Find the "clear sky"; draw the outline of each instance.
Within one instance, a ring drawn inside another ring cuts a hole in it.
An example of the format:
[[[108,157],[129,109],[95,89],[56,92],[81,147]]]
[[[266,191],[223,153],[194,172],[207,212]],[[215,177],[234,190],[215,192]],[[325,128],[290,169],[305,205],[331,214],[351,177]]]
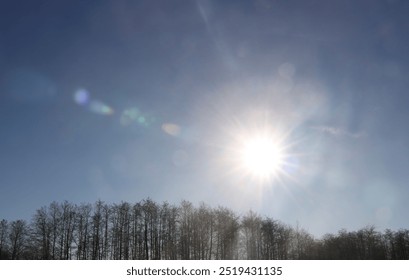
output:
[[[354,230],[373,223],[379,230],[409,228],[409,102],[408,1],[388,0],[296,1],[292,0],[228,1],[26,1],[0,1],[0,219],[29,219],[36,209],[53,201],[93,202],[99,199],[112,203],[123,201],[136,202],[148,197],[158,202],[167,201],[178,204],[183,198],[197,204],[202,201],[212,206],[223,205],[241,214],[251,210],[293,225],[297,223],[317,236],[343,228]],[[280,144],[281,162],[273,172],[263,177],[251,172],[241,156],[247,140],[267,132],[271,139]]]

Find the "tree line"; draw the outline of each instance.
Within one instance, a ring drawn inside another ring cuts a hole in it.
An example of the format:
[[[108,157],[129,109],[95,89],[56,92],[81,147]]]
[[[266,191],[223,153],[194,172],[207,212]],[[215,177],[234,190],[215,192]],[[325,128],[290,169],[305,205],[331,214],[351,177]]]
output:
[[[109,204],[99,200],[93,204],[84,204],[78,205],[65,201],[61,203],[55,202],[36,210],[31,221],[20,220],[8,221],[4,219],[0,221],[0,259],[89,260],[127,260],[131,259],[174,260],[249,259],[253,260],[262,259],[275,260],[298,259],[355,259],[359,260],[372,259],[409,259],[409,230],[403,230],[378,232],[372,225],[356,231],[341,230],[336,234],[327,234],[318,239],[299,226],[293,227],[269,217],[263,217],[252,211],[240,216],[229,209],[224,207],[213,208],[203,203],[196,207],[186,200],[177,205],[173,205],[166,202],[159,204],[149,198],[133,204],[123,202],[116,204]]]

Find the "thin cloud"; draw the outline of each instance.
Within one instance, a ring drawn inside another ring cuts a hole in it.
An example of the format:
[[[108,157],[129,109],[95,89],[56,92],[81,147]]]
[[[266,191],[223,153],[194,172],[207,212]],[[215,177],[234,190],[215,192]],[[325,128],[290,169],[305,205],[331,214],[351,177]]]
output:
[[[364,133],[363,131],[354,133],[346,130],[342,128],[329,126],[313,126],[312,129],[319,131],[323,133],[329,134],[338,137],[343,137],[360,138],[366,135],[365,131]]]

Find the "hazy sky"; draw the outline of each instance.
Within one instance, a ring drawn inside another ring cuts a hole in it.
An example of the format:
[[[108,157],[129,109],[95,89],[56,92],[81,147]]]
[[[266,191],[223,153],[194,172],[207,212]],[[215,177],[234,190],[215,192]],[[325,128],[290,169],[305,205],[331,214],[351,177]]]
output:
[[[93,202],[99,199],[109,202],[136,201],[149,197],[158,202],[167,201],[178,204],[183,198],[197,204],[202,201],[212,206],[223,205],[241,214],[251,210],[293,225],[297,223],[317,236],[343,228],[354,230],[373,223],[378,228],[409,228],[409,104],[408,1],[390,0],[297,1],[293,0],[225,1],[0,1],[0,219],[29,219],[36,209],[53,201]],[[264,129],[271,129],[282,141],[288,163],[275,179],[260,181],[239,168],[235,152],[242,137],[255,134]]]

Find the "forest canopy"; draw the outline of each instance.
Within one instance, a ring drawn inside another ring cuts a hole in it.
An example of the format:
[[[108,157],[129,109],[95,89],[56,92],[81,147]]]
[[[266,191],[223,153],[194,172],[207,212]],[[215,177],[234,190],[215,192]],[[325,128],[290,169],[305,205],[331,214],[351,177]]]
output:
[[[262,217],[251,210],[241,216],[226,207],[213,208],[203,203],[198,206],[184,200],[178,205],[173,205],[166,202],[158,203],[149,198],[133,204],[126,202],[115,204],[109,204],[99,200],[92,204],[88,203],[78,205],[65,201],[61,203],[55,202],[36,210],[31,221],[20,220],[8,221],[4,219],[0,221],[0,259],[89,260],[123,260],[134,259],[173,260],[248,259],[252,260],[263,259],[279,260],[294,259],[355,259],[359,260],[374,259],[409,259],[409,230],[405,229],[394,231],[388,229],[383,232],[377,231],[374,226],[368,226],[356,231],[339,230],[338,234],[327,234],[318,239],[299,226],[293,227],[271,217]]]

